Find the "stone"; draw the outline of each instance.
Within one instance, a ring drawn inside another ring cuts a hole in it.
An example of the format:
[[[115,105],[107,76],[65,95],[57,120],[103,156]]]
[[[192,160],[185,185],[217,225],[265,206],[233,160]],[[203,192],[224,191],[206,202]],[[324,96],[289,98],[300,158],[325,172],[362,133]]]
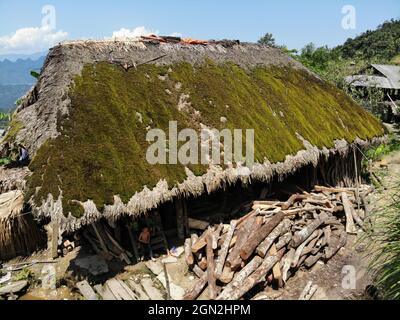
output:
[[[76,286],[79,290],[83,297],[87,300],[98,300],[98,298],[94,290],[93,289],[85,279],[84,281],[83,281],[76,283]]]
[[[152,300],[164,300],[162,293],[155,287],[154,286],[152,280],[149,278],[142,278],[141,280],[141,284],[148,297]]]
[[[170,295],[173,300],[183,300],[183,297],[185,293],[185,290],[181,287],[173,283],[169,277],[169,279]],[[166,281],[164,273],[162,273],[158,275],[157,278],[163,285],[166,289]]]
[[[42,286],[43,289],[51,290],[55,290],[56,288],[56,270],[54,265],[45,265],[42,269],[41,274],[42,274],[41,278]]]
[[[150,270],[153,274],[158,275],[163,271],[163,267],[161,262],[159,261],[152,261],[150,260],[145,262],[146,267]]]
[[[0,285],[7,283],[11,280],[11,272],[8,272],[8,273],[4,275],[4,276],[0,278]]]
[[[172,256],[168,256],[168,257],[163,259],[161,262],[165,264],[173,263],[177,263],[178,259],[177,258]]]
[[[23,290],[26,286],[27,288],[28,283],[26,280],[22,280],[20,281],[14,282],[2,287],[0,287],[0,295],[14,294],[19,292]]]
[[[105,274],[109,272],[108,264],[104,258],[98,255],[91,255],[93,256],[82,257],[84,258],[79,258],[75,260],[75,264],[79,267],[86,270],[91,274],[95,276]]]
[[[178,258],[184,253],[184,249],[183,246],[179,246],[181,247],[174,248],[176,249],[172,252],[171,253],[172,256]]]

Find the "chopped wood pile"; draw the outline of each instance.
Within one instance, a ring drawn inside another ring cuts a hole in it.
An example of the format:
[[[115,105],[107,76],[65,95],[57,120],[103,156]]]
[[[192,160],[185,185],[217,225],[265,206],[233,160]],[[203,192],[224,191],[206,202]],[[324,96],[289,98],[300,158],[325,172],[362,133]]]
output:
[[[252,211],[237,220],[232,220],[229,225],[223,224],[208,227],[202,235],[193,234],[185,242],[185,260],[191,270],[198,278],[193,287],[185,292],[185,300],[196,300],[207,286],[209,298],[219,300],[236,300],[244,297],[251,298],[256,292],[255,287],[269,285],[276,287],[283,287],[288,279],[293,276],[299,268],[310,268],[320,260],[327,263],[346,243],[348,234],[355,234],[358,226],[362,230],[367,222],[368,208],[366,197],[372,190],[370,186],[363,185],[356,188],[333,188],[318,186],[310,193],[294,194],[286,202],[274,201],[253,201]]]

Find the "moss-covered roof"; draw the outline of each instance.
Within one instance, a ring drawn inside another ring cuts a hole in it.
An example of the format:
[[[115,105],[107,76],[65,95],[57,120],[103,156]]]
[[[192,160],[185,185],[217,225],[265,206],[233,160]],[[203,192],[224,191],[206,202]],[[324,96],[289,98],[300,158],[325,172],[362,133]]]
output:
[[[64,215],[82,216],[84,209],[76,200],[83,202],[92,200],[100,212],[107,206],[114,203],[114,196],[118,195],[125,204],[145,187],[151,190],[161,180],[166,179],[169,189],[188,179],[184,165],[150,165],[146,160],[146,151],[149,145],[145,138],[148,128],[159,128],[168,132],[169,120],[178,121],[178,128],[193,128],[200,131],[200,123],[210,128],[255,129],[255,160],[259,163],[284,161],[287,155],[294,155],[304,148],[303,138],[319,149],[335,147],[335,141],[343,139],[350,143],[357,139],[368,140],[383,134],[383,129],[378,120],[356,104],[347,96],[333,86],[321,80],[289,59],[285,64],[281,53],[273,52],[280,59],[279,63],[273,63],[240,65],[226,52],[234,49],[224,48],[226,59],[215,59],[215,50],[209,55],[202,53],[202,58],[194,62],[186,59],[157,63],[146,63],[126,70],[119,64],[98,60],[83,64],[79,72],[70,77],[70,82],[64,91],[63,103],[67,106],[68,112],[57,111],[57,116],[49,119],[56,122],[56,134],[38,144],[32,143],[34,155],[30,168],[33,173],[29,179],[27,196],[39,207],[50,193],[55,200],[61,195]],[[200,165],[187,165],[198,178],[207,172],[208,167]],[[182,99],[191,107],[182,109],[177,107]],[[27,115],[18,118],[19,127],[27,119]],[[262,50],[256,49],[262,60]],[[44,114],[40,117],[46,122]]]

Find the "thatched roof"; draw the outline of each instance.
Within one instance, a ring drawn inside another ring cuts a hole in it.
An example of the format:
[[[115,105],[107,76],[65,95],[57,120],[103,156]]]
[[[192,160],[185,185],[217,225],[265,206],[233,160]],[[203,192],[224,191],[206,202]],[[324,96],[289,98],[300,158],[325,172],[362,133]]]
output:
[[[123,213],[138,215],[178,196],[198,195],[218,189],[240,180],[246,183],[252,180],[268,181],[275,176],[283,177],[304,165],[317,163],[320,157],[339,152],[346,153],[352,143],[361,144],[383,135],[383,129],[378,120],[358,106],[345,94],[317,77],[278,49],[252,44],[225,46],[218,44],[199,46],[176,44],[155,44],[136,41],[82,41],[61,44],[50,51],[37,85],[14,115],[13,124],[6,137],[7,141],[23,143],[33,156],[27,186],[27,196],[37,216],[51,216],[59,218],[64,229],[73,230],[100,217],[115,218]],[[145,158],[147,148],[146,133],[151,127],[167,130],[169,120],[177,120],[179,128],[238,128],[255,130],[255,166],[244,176],[235,164],[231,167],[191,165],[150,165]]]

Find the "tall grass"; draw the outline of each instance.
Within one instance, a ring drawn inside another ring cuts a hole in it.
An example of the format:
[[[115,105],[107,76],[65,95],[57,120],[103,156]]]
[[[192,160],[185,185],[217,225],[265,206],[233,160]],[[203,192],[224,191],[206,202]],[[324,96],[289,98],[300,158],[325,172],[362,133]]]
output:
[[[375,221],[373,230],[369,231],[368,238],[374,249],[374,255],[370,267],[375,279],[378,288],[383,299],[400,300],[400,197],[394,196],[390,204],[379,210],[375,215]],[[395,188],[400,191],[400,184]]]

